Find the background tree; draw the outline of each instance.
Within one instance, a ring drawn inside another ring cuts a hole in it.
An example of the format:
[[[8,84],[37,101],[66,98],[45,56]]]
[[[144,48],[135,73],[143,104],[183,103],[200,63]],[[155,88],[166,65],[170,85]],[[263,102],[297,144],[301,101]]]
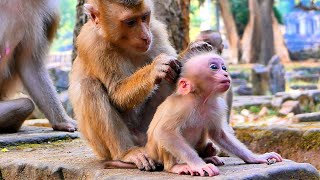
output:
[[[237,27],[233,16],[230,7],[231,7],[229,1],[227,0],[219,0],[219,4],[221,11],[221,15],[223,18],[224,23],[227,34],[227,38],[229,42],[230,54],[230,62],[234,64],[237,64],[240,56],[240,48],[239,37]]]
[[[88,19],[86,15],[84,14],[83,5],[85,2],[85,0],[77,0],[76,11],[76,23],[74,28],[73,41],[74,48],[72,54],[72,60],[74,61],[77,55],[77,48],[75,44],[76,40],[76,37],[79,35],[81,27],[86,23]]]

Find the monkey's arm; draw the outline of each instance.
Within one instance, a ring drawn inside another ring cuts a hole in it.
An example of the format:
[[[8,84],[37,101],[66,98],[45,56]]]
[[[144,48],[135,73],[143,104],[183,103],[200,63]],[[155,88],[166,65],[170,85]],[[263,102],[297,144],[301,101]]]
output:
[[[132,75],[126,78],[119,81],[114,81],[116,82],[114,86],[109,87],[109,95],[113,103],[119,108],[124,111],[132,109],[143,102],[151,93],[155,87],[155,85],[160,83],[164,79],[170,82],[172,82],[176,79],[178,75],[176,72],[178,71],[179,65],[176,64],[174,57],[171,57],[164,54],[160,54],[160,55],[156,57],[154,61],[150,64],[142,68],[136,72]]]
[[[215,132],[213,131],[210,132],[210,136],[223,148],[242,159],[243,160],[248,163],[267,163],[267,159],[275,158],[278,162],[282,160],[281,156],[276,153],[266,153],[262,155],[257,155],[255,154],[251,151],[244,145],[232,134],[223,129]]]
[[[154,79],[150,78],[150,75],[153,68],[151,65],[148,65],[138,71],[132,75],[124,79],[119,81],[114,86],[109,89],[109,95],[112,102],[120,109],[124,111],[132,109],[143,102],[150,94],[153,90],[155,88]]]
[[[43,47],[47,45],[44,39],[41,45],[37,47],[33,47],[33,52],[27,48],[23,49],[21,53],[16,57],[17,61],[18,71],[21,79],[25,87],[33,100],[48,119],[55,130],[74,131],[76,130],[76,122],[69,117],[64,110],[58,98],[48,73],[42,61],[43,61],[45,53]]]

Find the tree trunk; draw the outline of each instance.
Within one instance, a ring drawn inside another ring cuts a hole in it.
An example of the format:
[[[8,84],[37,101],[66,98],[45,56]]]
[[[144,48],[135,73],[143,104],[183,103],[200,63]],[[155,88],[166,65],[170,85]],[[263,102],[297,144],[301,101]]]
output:
[[[166,24],[169,36],[169,39],[177,51],[180,52],[188,46],[189,40],[189,12],[190,0],[154,0],[155,6],[155,14],[159,20]]]
[[[249,63],[258,63],[258,62],[262,64],[267,65],[269,61],[274,54],[274,42],[272,22],[273,6],[273,0],[248,0],[249,6],[250,15],[249,22],[245,30],[242,40],[242,52],[243,50],[242,58],[242,62]]]
[[[286,47],[283,35],[280,29],[280,26],[277,19],[275,17],[273,13],[272,16],[272,22],[273,26],[274,36],[275,42],[274,40],[275,51],[278,56],[279,56],[281,63],[291,62],[289,61],[291,61],[287,47]]]
[[[230,63],[237,64],[239,61],[240,52],[238,51],[240,50],[239,45],[240,45],[239,41],[239,37],[237,33],[237,29],[236,26],[235,21],[231,12],[229,0],[219,0],[219,4],[221,11],[221,15],[223,19],[225,26],[227,34],[227,36],[230,48]]]
[[[261,13],[261,30],[261,48],[260,57],[259,55],[262,64],[267,65],[270,60],[274,54],[274,40],[272,17],[274,0],[258,0],[259,4],[259,10]]]
[[[74,28],[73,42],[74,48],[72,54],[72,61],[74,61],[77,55],[76,39],[80,32],[81,27],[85,24],[88,19],[86,15],[84,14],[83,9],[83,5],[85,2],[85,0],[78,0],[77,7],[76,6],[77,15],[76,20],[76,24]]]

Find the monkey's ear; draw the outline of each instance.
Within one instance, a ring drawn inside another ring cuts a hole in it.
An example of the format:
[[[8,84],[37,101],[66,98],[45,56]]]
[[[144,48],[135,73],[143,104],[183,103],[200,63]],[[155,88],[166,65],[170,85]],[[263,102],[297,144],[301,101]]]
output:
[[[83,5],[84,7],[84,13],[89,16],[89,17],[92,21],[93,22],[96,24],[99,24],[99,20],[100,12],[96,9],[90,4],[87,4],[87,3]]]
[[[185,78],[181,78],[178,83],[178,85],[177,92],[182,95],[186,95],[192,91],[192,86],[191,82],[187,79]]]

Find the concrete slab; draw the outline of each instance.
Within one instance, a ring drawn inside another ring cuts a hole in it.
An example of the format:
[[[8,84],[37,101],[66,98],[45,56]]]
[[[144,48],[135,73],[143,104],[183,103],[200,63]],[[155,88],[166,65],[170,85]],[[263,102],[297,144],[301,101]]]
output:
[[[97,160],[92,152],[81,139],[76,139],[65,142],[46,144],[36,147],[24,145],[23,147],[9,147],[9,152],[0,152],[0,179],[68,179],[140,179],[190,179],[203,179],[203,177],[195,177],[184,175],[178,175],[162,172],[145,172],[137,170],[111,169],[103,169],[102,165],[102,161]],[[297,163],[287,160],[283,162],[270,165],[264,164],[246,164],[238,158],[225,158],[226,165],[219,167],[220,171],[220,175],[215,177],[206,177],[212,179],[228,179],[232,180],[237,179],[282,179],[299,179],[318,180],[320,177],[318,172],[312,165],[305,163]]]
[[[22,128],[16,133],[4,134],[0,134],[0,147],[10,146],[15,145],[29,143],[41,143],[45,142],[52,141],[67,139],[72,139],[79,138],[79,132],[69,133],[70,132],[55,131],[54,132],[52,128],[41,127],[31,126],[22,126]]]

